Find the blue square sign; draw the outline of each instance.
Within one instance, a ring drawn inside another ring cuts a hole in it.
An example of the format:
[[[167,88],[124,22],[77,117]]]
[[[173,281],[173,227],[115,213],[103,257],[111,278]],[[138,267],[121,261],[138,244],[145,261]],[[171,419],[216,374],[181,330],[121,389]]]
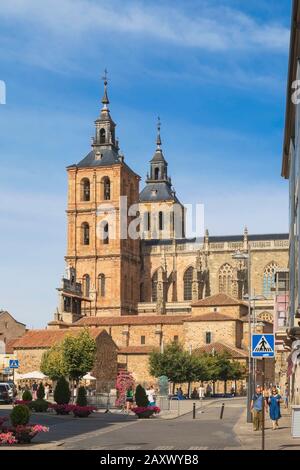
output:
[[[254,358],[274,358],[275,356],[275,344],[274,335],[272,334],[253,334],[252,336],[251,347],[251,356]]]
[[[19,360],[12,359],[10,360],[9,361],[9,368],[11,369],[15,369],[19,368]]]

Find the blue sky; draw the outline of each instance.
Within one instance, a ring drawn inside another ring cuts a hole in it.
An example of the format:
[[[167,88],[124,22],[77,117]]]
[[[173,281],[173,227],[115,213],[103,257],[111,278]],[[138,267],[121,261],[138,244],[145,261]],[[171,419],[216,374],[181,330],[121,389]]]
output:
[[[66,202],[66,166],[80,160],[89,150],[94,120],[98,115],[103,86],[100,79],[106,66],[109,71],[109,92],[111,113],[117,124],[117,132],[127,163],[144,178],[154,149],[156,117],[161,115],[163,147],[177,194],[184,203],[205,203],[205,225],[212,234],[238,234],[246,224],[250,233],[286,232],[288,222],[288,205],[287,184],[280,176],[290,21],[290,0],[162,0],[109,0],[2,0],[0,11],[0,79],[5,81],[7,89],[7,105],[0,105],[0,243],[1,251],[0,290],[0,308],[6,309],[30,327],[42,327],[51,319],[57,303],[55,290],[63,273],[66,238],[65,210]]]

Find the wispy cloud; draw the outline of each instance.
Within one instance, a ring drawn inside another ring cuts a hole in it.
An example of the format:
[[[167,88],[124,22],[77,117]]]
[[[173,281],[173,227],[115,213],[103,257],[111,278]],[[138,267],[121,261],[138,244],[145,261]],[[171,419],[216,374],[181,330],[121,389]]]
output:
[[[136,35],[143,37],[149,37],[168,42],[184,47],[193,47],[213,51],[251,50],[266,49],[274,51],[285,51],[288,43],[289,33],[288,29],[279,24],[271,23],[262,23],[240,11],[226,7],[222,3],[216,8],[212,9],[205,4],[194,14],[178,4],[163,4],[158,7],[157,2],[127,2],[115,0],[108,2],[104,1],[72,0],[54,0],[41,2],[40,0],[10,0],[1,5],[0,16],[4,19],[24,22],[28,26],[34,25],[37,29],[51,35],[78,40],[97,35],[105,42],[105,35],[107,31]]]

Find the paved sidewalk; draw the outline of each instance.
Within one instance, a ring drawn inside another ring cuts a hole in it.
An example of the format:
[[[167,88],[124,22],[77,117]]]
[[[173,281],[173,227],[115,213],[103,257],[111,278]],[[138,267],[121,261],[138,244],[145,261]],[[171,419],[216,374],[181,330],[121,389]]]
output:
[[[300,438],[293,438],[291,435],[291,410],[281,409],[282,417],[279,421],[279,429],[273,431],[271,422],[268,415],[266,413],[266,418],[265,425],[266,423],[265,438],[265,450],[300,450]],[[262,435],[261,431],[254,432],[252,424],[246,423],[246,411],[245,411],[235,426],[234,431],[239,439],[244,450],[261,450],[262,442]]]

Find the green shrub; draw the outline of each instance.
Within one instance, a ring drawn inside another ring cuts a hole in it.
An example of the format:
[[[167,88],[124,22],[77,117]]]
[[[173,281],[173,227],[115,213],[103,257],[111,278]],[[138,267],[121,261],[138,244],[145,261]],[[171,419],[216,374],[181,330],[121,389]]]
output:
[[[145,407],[149,406],[149,401],[147,397],[145,389],[140,385],[139,385],[136,387],[135,396],[136,405],[139,407]]]
[[[28,405],[30,409],[35,411],[36,412],[46,412],[48,409],[49,405],[47,401],[43,399],[38,399],[33,401]]]
[[[22,395],[22,400],[27,401],[32,401],[32,395],[30,391],[29,390],[25,390]]]
[[[68,404],[70,400],[71,394],[68,383],[64,377],[60,377],[56,385],[54,392],[54,399],[57,404]]]
[[[25,405],[15,405],[10,415],[10,418],[13,425],[14,426],[20,425],[24,425],[28,424],[30,416],[30,412],[29,408]]]
[[[44,386],[41,382],[37,390],[37,399],[41,399],[40,400],[44,398],[45,396],[45,391]]]
[[[80,406],[87,406],[87,394],[86,390],[84,386],[80,386],[78,390],[77,401],[76,399],[76,404]]]

